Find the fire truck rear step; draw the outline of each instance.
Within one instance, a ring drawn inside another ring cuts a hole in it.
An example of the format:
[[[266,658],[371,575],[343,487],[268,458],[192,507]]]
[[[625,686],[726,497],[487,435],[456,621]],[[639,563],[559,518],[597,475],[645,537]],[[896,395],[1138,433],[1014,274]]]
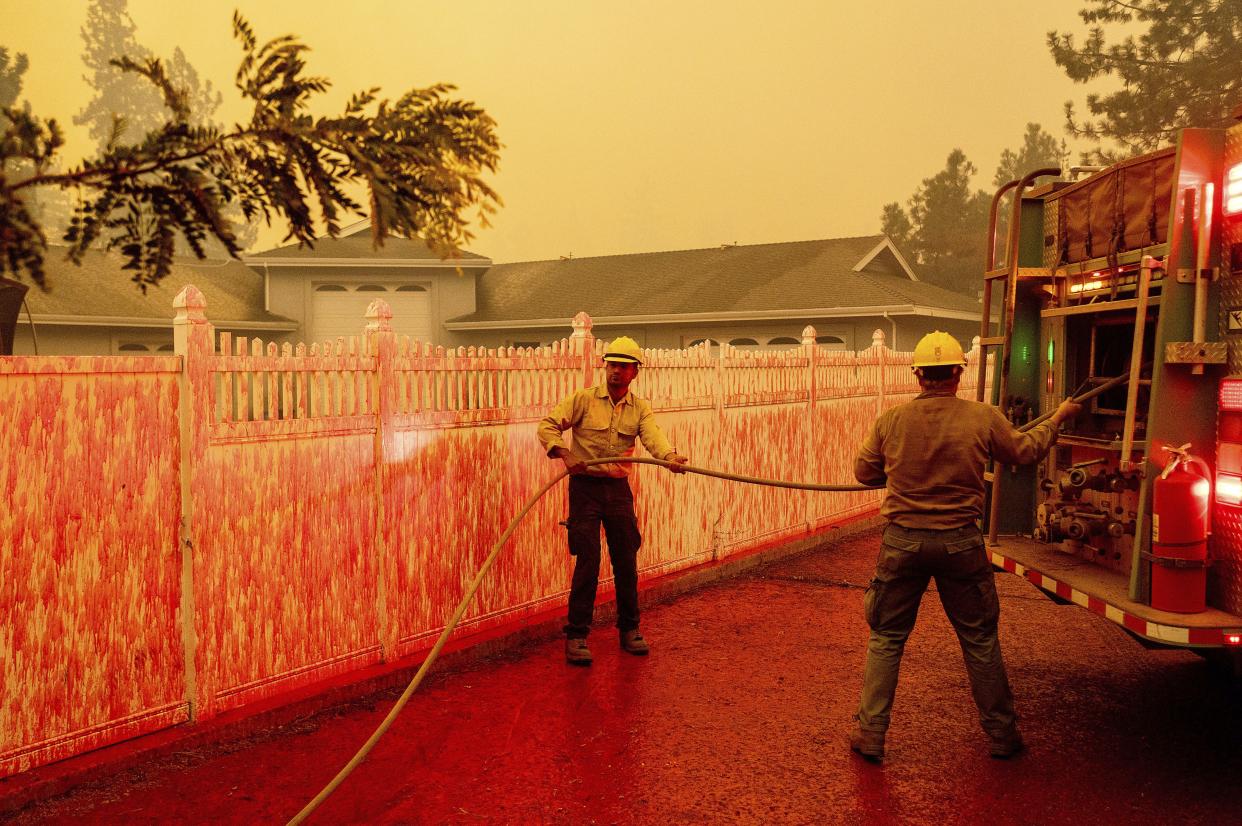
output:
[[[1183,614],[1158,610],[1128,598],[1129,577],[1123,573],[1105,568],[1059,550],[1055,546],[1018,536],[1002,536],[998,543],[988,548],[992,565],[1023,577],[1041,589],[1066,601],[1085,608],[1121,626],[1137,636],[1163,644],[1182,647],[1242,645],[1242,617],[1211,607],[1201,613]]]

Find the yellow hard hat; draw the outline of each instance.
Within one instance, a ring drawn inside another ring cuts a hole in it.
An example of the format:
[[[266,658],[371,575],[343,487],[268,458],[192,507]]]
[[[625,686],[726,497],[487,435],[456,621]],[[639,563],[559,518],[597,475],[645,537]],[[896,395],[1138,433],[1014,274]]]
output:
[[[627,336],[621,336],[609,343],[603,356],[604,361],[627,363],[642,364],[642,352],[636,341]]]
[[[922,338],[914,348],[912,367],[919,367],[944,366],[951,365],[965,365],[966,361],[963,350],[959,342],[952,336],[945,332],[939,331],[933,331]]]

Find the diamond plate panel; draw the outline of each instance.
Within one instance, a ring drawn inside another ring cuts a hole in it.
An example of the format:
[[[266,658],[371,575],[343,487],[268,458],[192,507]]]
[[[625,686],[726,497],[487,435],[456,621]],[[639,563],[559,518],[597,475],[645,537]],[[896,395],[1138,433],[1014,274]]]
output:
[[[1058,221],[1059,211],[1059,200],[1054,199],[1045,199],[1043,215],[1044,221],[1044,240],[1042,264],[1044,268],[1051,269],[1057,266],[1059,245],[1059,226]]]
[[[1168,342],[1166,346],[1165,363],[1196,364],[1224,364],[1226,360],[1226,346],[1224,342]]]
[[[1214,508],[1212,552],[1216,560],[1209,574],[1209,599],[1213,605],[1235,614],[1242,614],[1242,507],[1218,504]],[[1242,269],[1233,270],[1234,247],[1242,244],[1242,220],[1225,219],[1222,223],[1222,245],[1220,267],[1220,337],[1227,345],[1227,366],[1230,374],[1242,374],[1242,331],[1236,323],[1230,332],[1230,310],[1242,310]],[[1226,130],[1223,168],[1227,171],[1242,161],[1242,123]]]
[[[1209,589],[1208,598],[1211,605],[1234,614],[1242,614],[1242,507],[1218,504],[1214,508],[1212,543],[1212,553],[1214,560],[1209,576]]]
[[[1242,270],[1232,271],[1233,247],[1242,243],[1242,220],[1226,220],[1222,223],[1223,235],[1220,287],[1220,327],[1221,337],[1228,345],[1228,369],[1230,373],[1242,373],[1242,330],[1235,324],[1235,329],[1230,333],[1229,316],[1230,310],[1242,311]],[[1224,169],[1228,170],[1242,161],[1242,124],[1227,129],[1225,145]]]

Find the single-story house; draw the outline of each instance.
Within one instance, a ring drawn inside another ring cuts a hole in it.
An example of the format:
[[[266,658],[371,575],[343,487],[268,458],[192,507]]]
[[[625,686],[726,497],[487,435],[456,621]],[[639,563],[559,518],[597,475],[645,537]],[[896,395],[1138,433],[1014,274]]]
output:
[[[980,304],[976,299],[922,282],[890,239],[882,234],[859,237],[566,259],[495,265],[479,275],[476,290],[477,310],[446,322],[445,329],[459,338],[483,345],[544,343],[566,335],[567,319],[583,309],[592,317],[597,338],[628,334],[647,347],[678,348],[705,340],[756,349],[797,345],[802,327],[813,324],[822,345],[851,350],[869,347],[874,329],[884,329],[889,347],[910,348],[924,333],[941,328],[961,338],[965,346],[979,332]]]
[[[32,318],[41,354],[163,353],[172,349],[172,299],[186,283],[195,283],[207,297],[207,316],[218,329],[275,342],[322,341],[362,333],[366,307],[377,297],[389,302],[396,332],[443,345],[534,345],[569,336],[571,317],[583,310],[593,317],[595,336],[631,335],[646,347],[677,348],[708,339],[751,349],[780,348],[798,344],[804,326],[813,324],[823,345],[849,350],[868,347],[874,329],[884,329],[889,346],[904,350],[931,329],[945,329],[967,342],[978,332],[979,304],[975,299],[922,282],[890,239],[884,235],[502,264],[471,252],[444,262],[422,242],[391,237],[380,250],[373,249],[368,224],[301,249],[295,244],[247,256],[241,261],[179,259],[166,281],[141,293],[131,282],[118,256],[93,252],[79,269],[53,247],[46,262],[50,292],[32,288],[27,296],[30,312],[19,317],[14,352],[33,353]]]

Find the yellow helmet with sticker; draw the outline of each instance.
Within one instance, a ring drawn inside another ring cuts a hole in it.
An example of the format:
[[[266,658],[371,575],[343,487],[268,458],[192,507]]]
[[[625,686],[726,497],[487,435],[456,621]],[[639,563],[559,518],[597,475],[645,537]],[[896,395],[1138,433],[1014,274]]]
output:
[[[933,331],[922,338],[914,348],[912,367],[923,367],[957,365],[966,365],[966,359],[960,343],[950,334],[940,331]]]

